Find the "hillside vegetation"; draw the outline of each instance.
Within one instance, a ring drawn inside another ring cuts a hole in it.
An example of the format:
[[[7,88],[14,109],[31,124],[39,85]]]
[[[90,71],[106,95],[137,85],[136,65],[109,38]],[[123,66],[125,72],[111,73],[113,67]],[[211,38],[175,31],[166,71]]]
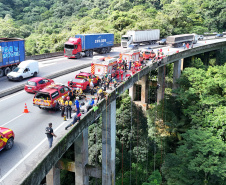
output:
[[[161,29],[161,38],[169,35],[187,33],[193,33],[202,34],[205,32],[222,32],[226,30],[226,0],[10,0],[0,1],[0,37],[20,37],[26,39],[26,49],[27,55],[32,55],[59,51],[63,51],[63,43],[70,37],[80,33],[91,33],[110,32],[115,34],[115,43],[120,43],[120,36],[128,30]]]

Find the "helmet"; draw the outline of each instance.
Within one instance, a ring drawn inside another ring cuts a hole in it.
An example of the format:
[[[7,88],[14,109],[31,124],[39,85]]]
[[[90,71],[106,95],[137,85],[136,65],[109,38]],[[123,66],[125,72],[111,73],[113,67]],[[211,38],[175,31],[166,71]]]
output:
[[[76,100],[79,100],[79,97],[77,95]]]
[[[71,79],[70,81],[72,82],[74,80]]]
[[[95,97],[92,97],[92,99],[95,99]]]
[[[67,96],[67,100],[70,100],[70,98],[71,97]]]
[[[101,88],[104,89],[104,87]]]
[[[63,101],[65,97],[63,95],[62,97]]]

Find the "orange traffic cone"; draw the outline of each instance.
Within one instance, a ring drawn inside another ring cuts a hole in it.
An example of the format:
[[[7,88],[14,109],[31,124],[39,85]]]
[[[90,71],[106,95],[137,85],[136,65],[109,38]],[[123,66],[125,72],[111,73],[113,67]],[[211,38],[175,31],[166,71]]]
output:
[[[25,104],[24,112],[22,113],[29,113],[29,111],[28,111],[26,103]]]

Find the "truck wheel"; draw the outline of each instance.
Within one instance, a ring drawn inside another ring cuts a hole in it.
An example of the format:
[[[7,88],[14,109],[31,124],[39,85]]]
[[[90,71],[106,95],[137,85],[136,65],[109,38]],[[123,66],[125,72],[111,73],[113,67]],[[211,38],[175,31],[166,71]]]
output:
[[[8,67],[7,66],[4,70],[4,74],[7,75],[10,71],[11,73],[11,69]]]
[[[94,56],[93,55],[93,51],[91,49],[89,52],[90,57]]]
[[[22,81],[23,79],[23,77],[21,75],[19,78],[19,81]]]
[[[11,138],[9,138],[5,146],[5,149],[8,150],[12,148],[14,144],[14,140],[11,136]]]
[[[3,70],[1,68],[0,70],[0,76],[1,78],[4,74]]]
[[[37,72],[34,72],[33,76],[36,77],[37,76]]]
[[[102,48],[102,49],[101,53],[104,54],[106,53],[106,48]]]
[[[108,47],[107,49],[107,53],[109,53],[111,51],[111,47]]]
[[[77,53],[76,56],[77,59],[80,59],[81,57],[80,53]]]
[[[90,56],[90,52],[88,51],[89,50],[85,51],[85,56],[89,57]]]

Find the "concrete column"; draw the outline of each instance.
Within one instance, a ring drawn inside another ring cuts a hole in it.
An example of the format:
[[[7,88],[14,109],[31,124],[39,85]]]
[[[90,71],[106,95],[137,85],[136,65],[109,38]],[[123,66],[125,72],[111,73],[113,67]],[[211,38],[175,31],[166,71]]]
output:
[[[141,87],[141,103],[144,104],[148,103],[148,86],[147,82],[148,78],[148,75],[145,75],[145,77],[144,75],[140,81]]]
[[[224,61],[225,63],[226,57],[226,52],[224,48],[222,48],[216,51],[216,64],[219,65],[223,65]]]
[[[179,88],[178,87],[178,86],[176,82],[176,80],[180,77],[181,73],[181,64],[182,64],[181,60],[177,60],[179,61],[175,61],[174,64],[173,80],[173,89]]]
[[[59,169],[54,166],[49,172],[46,176],[46,185],[60,185],[60,169]]]
[[[132,101],[134,101],[136,96],[136,85],[135,84],[130,88],[129,89],[129,94],[132,99]]]
[[[159,103],[164,97],[164,84],[165,72],[164,68],[165,66],[161,67],[159,67],[158,70],[158,84],[160,85],[157,91],[157,104],[159,104]]]
[[[102,185],[114,185],[115,183],[115,147],[116,127],[116,100],[115,100],[109,105],[108,105],[107,109],[103,111],[102,116]]]
[[[88,128],[87,128],[85,129],[84,129],[80,136],[77,138],[74,144],[75,158],[75,185],[88,185],[89,183],[89,177],[85,172],[85,167],[87,163],[88,165]]]
[[[205,52],[204,55],[204,65],[208,66],[209,64],[209,57],[210,53],[209,52]]]

